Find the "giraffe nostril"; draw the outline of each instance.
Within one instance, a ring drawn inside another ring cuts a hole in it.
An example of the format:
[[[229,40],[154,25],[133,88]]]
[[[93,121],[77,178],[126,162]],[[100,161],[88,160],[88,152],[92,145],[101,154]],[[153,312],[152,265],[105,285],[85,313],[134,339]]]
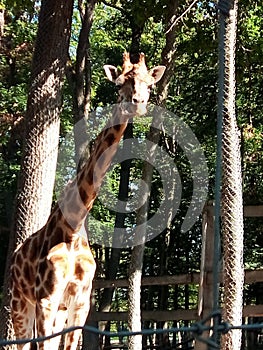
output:
[[[132,103],[136,104],[137,103],[144,103],[144,100],[134,97],[132,99]]]

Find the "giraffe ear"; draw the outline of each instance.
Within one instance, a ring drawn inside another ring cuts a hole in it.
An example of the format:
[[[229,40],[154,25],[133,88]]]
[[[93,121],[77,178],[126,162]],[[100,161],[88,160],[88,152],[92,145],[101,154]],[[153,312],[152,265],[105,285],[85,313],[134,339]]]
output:
[[[104,65],[103,67],[105,71],[107,77],[110,81],[115,82],[117,78],[119,75],[118,70],[115,66],[109,65]]]
[[[159,66],[157,66],[153,68],[149,71],[149,73],[154,79],[154,83],[157,83],[162,77],[166,68],[165,66],[161,65]]]

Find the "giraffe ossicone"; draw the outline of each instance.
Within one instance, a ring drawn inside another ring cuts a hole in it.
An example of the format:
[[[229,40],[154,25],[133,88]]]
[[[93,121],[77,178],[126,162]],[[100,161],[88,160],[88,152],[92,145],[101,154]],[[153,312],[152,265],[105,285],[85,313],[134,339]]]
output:
[[[158,66],[148,71],[145,62],[144,54],[140,54],[138,63],[130,63],[129,53],[124,53],[122,71],[118,72],[116,67],[109,65],[104,66],[106,76],[119,87],[119,95],[118,102],[113,110],[114,123],[103,130],[96,139],[92,152],[88,161],[79,171],[76,178],[67,186],[62,201],[53,208],[45,226],[27,238],[23,244],[17,247],[12,259],[10,288],[11,296],[11,311],[16,339],[48,336],[60,331],[65,327],[84,325],[90,306],[90,297],[96,265],[87,239],[79,233],[98,193],[101,184],[130,118],[145,113],[151,87],[160,80],[165,70],[165,66]],[[81,331],[76,331],[66,335],[64,341],[64,350],[76,350]],[[60,338],[56,337],[39,343],[39,350],[55,350],[59,348]],[[18,345],[18,350],[30,350],[30,343]],[[109,147],[112,152],[105,152]]]

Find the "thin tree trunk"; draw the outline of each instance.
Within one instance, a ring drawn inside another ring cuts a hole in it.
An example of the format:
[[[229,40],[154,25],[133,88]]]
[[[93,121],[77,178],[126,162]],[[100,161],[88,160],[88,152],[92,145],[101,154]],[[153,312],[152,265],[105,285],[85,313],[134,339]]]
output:
[[[225,23],[225,43],[224,62],[225,66],[224,77],[224,104],[222,130],[222,185],[221,212],[223,243],[223,259],[224,257],[223,272],[224,292],[223,319],[232,325],[238,325],[242,324],[242,305],[244,276],[243,261],[243,210],[242,187],[240,144],[235,112],[235,53],[237,22],[237,12],[238,0],[228,0],[229,11],[228,15],[224,17]],[[221,344],[222,350],[239,350],[241,346],[241,330],[232,330],[221,336]]]
[[[141,303],[140,298],[143,258],[145,245],[141,244],[134,247],[132,251],[129,274],[128,303],[129,308],[128,315],[128,326],[131,331],[141,331]],[[173,74],[174,66],[175,44],[176,33],[178,29],[176,25],[173,28],[166,32],[166,44],[162,53],[162,64],[166,66],[166,70],[163,77],[158,85],[157,96],[157,104],[162,105],[167,97],[168,92],[169,82]],[[138,210],[137,217],[137,224],[139,224],[147,221],[147,216],[149,205],[149,200],[153,170],[153,166],[149,162],[144,162],[142,179],[148,186],[149,192],[144,194],[145,198],[141,201],[146,204]],[[178,1],[169,2],[169,7],[167,23],[167,29],[170,28],[175,17],[178,6]],[[142,348],[142,335],[130,336],[128,346],[129,350],[138,350]],[[158,144],[159,132],[153,129],[149,135],[149,140],[155,143],[149,151],[149,154],[154,154],[154,151]],[[141,232],[141,237],[145,236],[145,232]]]
[[[94,11],[97,0],[88,0],[84,10],[79,2],[79,8],[82,25],[79,36],[76,57],[76,62],[73,69],[71,65],[67,67],[66,73],[68,81],[72,91],[73,111],[74,131],[75,153],[76,165],[78,169],[85,163],[89,156],[87,152],[87,141],[88,139],[85,121],[88,117],[88,114],[90,110],[91,94],[91,59],[89,35],[93,23]]]
[[[88,140],[86,126],[86,121],[90,112],[91,94],[91,63],[90,42],[89,38],[94,16],[94,12],[97,0],[87,0],[85,7],[81,6],[83,5],[82,1],[78,1],[79,10],[82,24],[79,35],[76,56],[76,62],[74,68],[72,66],[68,66],[66,71],[67,79],[71,88],[72,92],[73,111],[74,131],[75,156],[76,168],[79,171],[89,158],[88,146],[87,141]],[[97,349],[99,341],[98,335],[90,332],[83,332],[83,338],[82,349],[88,349],[90,350]],[[91,296],[90,314],[96,311],[94,290]],[[89,326],[97,327],[97,322],[93,321],[88,321],[89,316],[85,324]]]
[[[121,245],[120,238],[114,231],[112,248],[110,257],[107,262],[106,279],[113,280],[115,279],[117,275],[120,257],[121,252],[121,248],[117,248],[115,247]],[[122,201],[127,201],[129,192],[129,180],[130,176],[131,160],[127,159],[121,163],[120,181],[119,188],[118,199]],[[110,311],[111,304],[114,292],[114,287],[110,288],[105,288],[102,294],[99,311],[106,312]],[[115,222],[115,228],[123,228],[124,226],[126,216],[125,213],[117,212]],[[133,124],[129,123],[125,131],[124,136],[124,140],[129,139],[133,137]],[[100,323],[100,330],[105,330],[109,322],[105,321]],[[103,338],[107,338],[102,336],[101,344],[103,342]]]
[[[55,176],[59,134],[59,115],[61,108],[61,92],[68,50],[73,6],[73,1],[43,0],[40,13],[38,31],[32,64],[31,83],[28,99],[25,123],[25,134],[21,170],[14,212],[14,222],[10,238],[4,285],[4,298],[1,315],[5,321],[0,324],[5,326],[1,331],[1,338],[13,339],[13,329],[10,315],[9,302],[9,270],[11,257],[16,245],[22,242],[45,224],[50,212],[52,202],[53,188]],[[10,350],[13,347],[5,347]]]

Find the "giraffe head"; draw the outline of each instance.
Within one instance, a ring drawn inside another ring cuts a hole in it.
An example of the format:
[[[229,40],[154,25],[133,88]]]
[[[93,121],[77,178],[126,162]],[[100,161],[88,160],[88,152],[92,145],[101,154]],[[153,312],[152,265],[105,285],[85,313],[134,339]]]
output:
[[[151,88],[161,79],[165,70],[165,66],[157,66],[148,71],[145,62],[145,57],[143,53],[140,54],[138,63],[131,63],[129,53],[125,52],[123,56],[123,64],[121,73],[115,66],[109,65],[104,65],[104,68],[106,75],[110,81],[114,82],[119,89],[119,96],[118,103],[126,110],[130,113],[136,115],[142,115],[146,113],[146,106],[148,102]]]

